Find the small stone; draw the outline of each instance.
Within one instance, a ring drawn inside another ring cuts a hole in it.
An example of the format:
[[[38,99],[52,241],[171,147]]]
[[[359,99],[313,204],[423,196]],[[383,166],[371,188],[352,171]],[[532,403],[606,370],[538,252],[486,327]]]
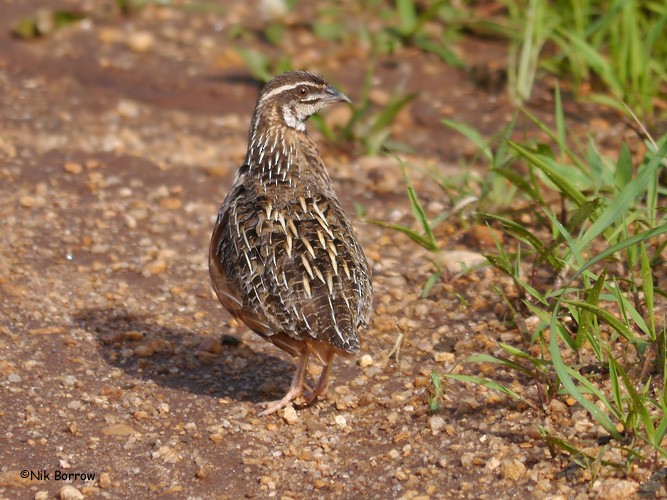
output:
[[[147,51],[151,49],[155,42],[155,38],[153,34],[149,32],[143,31],[137,31],[137,32],[130,34],[127,40],[128,47],[133,51],[142,53]]]
[[[105,27],[99,27],[98,32],[98,39],[103,43],[117,43],[123,40],[124,34],[119,30],[115,28]]]
[[[223,436],[221,434],[217,433],[214,433],[209,436],[209,439],[213,442],[217,444],[221,442],[223,440]]]
[[[134,431],[129,425],[125,424],[114,424],[102,428],[102,434],[109,436],[128,436],[133,435]]]
[[[64,328],[60,327],[41,327],[37,328],[29,329],[28,333],[32,335],[51,335],[55,334],[64,333]]]
[[[634,498],[640,486],[635,482],[630,480],[614,479],[613,478],[605,481],[597,481],[593,490],[596,494],[597,498],[611,499]]]
[[[149,357],[156,353],[164,350],[166,346],[164,340],[159,338],[154,338],[146,340],[141,344],[134,348],[133,353],[138,357]]]
[[[161,208],[169,210],[176,210],[182,208],[182,202],[179,198],[168,197],[160,200],[159,204]]]
[[[116,110],[119,116],[126,118],[136,118],[140,115],[140,110],[138,104],[132,100],[121,99],[116,106]]]
[[[220,340],[214,338],[206,337],[201,341],[199,348],[200,351],[204,351],[213,354],[218,354],[222,352],[222,344]]]
[[[291,425],[296,424],[299,420],[299,418],[293,406],[287,406],[283,411],[283,419],[284,419],[286,423]]]
[[[165,495],[169,495],[182,492],[184,488],[183,487],[182,485],[176,484],[164,490]]]
[[[373,88],[369,93],[369,99],[375,104],[382,106],[386,106],[390,102],[392,98],[391,94],[387,91],[383,89],[379,88]]]
[[[145,334],[142,332],[132,330],[134,331],[128,331],[124,333],[124,338],[131,341],[137,341],[143,339]]]
[[[500,460],[496,457],[492,457],[485,463],[485,468],[492,471],[498,468],[501,464]]]
[[[372,357],[368,354],[364,354],[358,361],[358,365],[363,368],[367,367],[372,366],[373,362],[373,361]]]
[[[19,202],[22,207],[27,208],[41,207],[46,203],[44,198],[40,197],[35,197],[27,195],[20,198]]]
[[[434,351],[434,359],[436,362],[443,363],[454,363],[455,361],[455,356],[453,353],[449,352],[440,352],[436,351],[435,353]]]
[[[346,418],[342,415],[336,415],[334,419],[334,420],[337,425],[341,427],[345,427],[347,424]]]
[[[48,500],[49,496],[49,495],[48,491],[42,491],[44,490],[36,492],[34,499],[37,500]]]
[[[70,485],[66,485],[61,488],[59,492],[59,498],[62,500],[80,500],[84,499],[84,495],[80,491],[74,487]]]
[[[395,472],[394,477],[400,481],[404,481],[408,479],[408,475],[401,469],[399,469]]]
[[[423,318],[427,316],[431,309],[429,305],[425,303],[419,303],[414,307],[415,316],[419,318]]]
[[[161,446],[159,450],[153,454],[153,458],[160,458],[166,463],[170,463],[172,464],[180,462],[182,458],[175,449],[165,445]]]
[[[64,170],[68,173],[74,174],[78,174],[82,172],[83,168],[81,164],[73,162],[66,162],[64,165]]]
[[[502,244],[504,240],[504,232],[490,228],[484,225],[474,225],[468,229],[468,231],[463,235],[463,239],[468,246],[473,248],[490,249],[496,249],[496,242]]]
[[[502,462],[501,469],[501,473],[503,478],[511,480],[517,480],[526,474],[526,469],[523,463],[516,459],[507,459]]]
[[[167,261],[160,259],[146,266],[145,274],[148,276],[153,275],[157,275],[163,273],[167,268]]]
[[[209,166],[205,166],[201,169],[208,175],[214,177],[224,177],[229,171],[229,167],[222,165],[213,165]]]
[[[488,260],[481,253],[463,250],[453,250],[451,251],[445,251],[441,252],[442,262],[450,273],[459,273],[478,265],[488,265]]]
[[[563,403],[555,399],[553,399],[548,405],[550,410],[555,413],[566,413],[568,410],[567,406]]]
[[[475,455],[474,453],[466,452],[468,453],[463,453],[460,458],[461,464],[463,468],[468,469],[472,467],[474,463]]]
[[[437,415],[429,418],[429,425],[433,434],[433,435],[437,435],[445,427],[446,423],[443,417]]]
[[[99,482],[99,486],[104,489],[108,489],[112,487],[112,484],[110,475],[108,472],[104,472],[100,474]]]

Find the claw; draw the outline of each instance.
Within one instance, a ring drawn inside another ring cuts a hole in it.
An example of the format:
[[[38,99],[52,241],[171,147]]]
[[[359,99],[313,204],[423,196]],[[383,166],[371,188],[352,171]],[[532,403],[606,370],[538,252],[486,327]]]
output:
[[[289,390],[282,399],[268,403],[268,407],[257,415],[264,416],[274,413],[288,405],[295,399],[304,394],[304,380],[306,368],[308,361],[309,353],[308,349],[303,349],[298,365]]]

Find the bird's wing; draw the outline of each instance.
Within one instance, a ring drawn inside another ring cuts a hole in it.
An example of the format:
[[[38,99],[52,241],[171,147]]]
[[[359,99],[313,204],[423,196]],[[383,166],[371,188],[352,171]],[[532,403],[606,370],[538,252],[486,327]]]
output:
[[[304,198],[290,205],[275,208],[268,199],[260,195],[249,196],[240,185],[232,191],[221,209],[212,240],[210,257],[212,279],[221,302],[256,332],[266,336],[283,333],[297,340],[318,339],[344,351],[355,352],[360,349],[356,329],[368,319],[370,307],[370,278],[365,256],[355,239],[349,222],[335,198],[320,196]]]

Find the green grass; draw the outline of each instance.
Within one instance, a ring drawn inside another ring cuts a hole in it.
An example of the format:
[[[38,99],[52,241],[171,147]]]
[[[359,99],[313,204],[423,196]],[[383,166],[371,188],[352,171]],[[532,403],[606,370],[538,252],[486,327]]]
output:
[[[604,157],[590,141],[584,155],[571,147],[564,124],[559,90],[555,90],[556,127],[553,131],[524,109],[523,113],[547,133],[550,143],[514,142],[506,131],[490,143],[467,126],[446,120],[445,125],[474,141],[491,174],[487,184],[504,186],[503,202],[507,208],[517,202],[528,203],[534,216],[530,224],[496,213],[478,213],[479,218],[505,232],[507,242],[486,256],[492,265],[512,279],[517,297],[508,297],[497,289],[527,343],[539,345],[539,356],[528,346],[499,344],[504,356],[480,354],[469,357],[465,363],[493,363],[537,385],[537,401],[529,401],[495,380],[466,374],[443,374],[451,380],[475,383],[524,401],[536,409],[545,406],[553,398],[573,397],[613,439],[609,446],[622,450],[628,462],[646,457],[646,447],[665,457],[667,452],[661,445],[667,431],[666,317],[655,318],[655,300],[665,301],[667,290],[654,281],[652,270],[665,267],[662,255],[667,243],[667,188],[659,182],[667,166],[667,134],[656,141],[647,135],[645,156],[633,158],[627,145],[620,143],[616,157]],[[553,435],[544,435],[550,445],[569,453],[577,447]],[[494,189],[481,189],[486,197],[479,205],[501,208]],[[597,364],[604,377],[589,378],[582,370],[583,362]],[[531,330],[525,327],[528,316],[539,320]],[[589,457],[580,463],[590,467],[593,462]]]
[[[536,72],[539,67],[571,82],[572,89],[580,95],[590,94],[593,100],[621,109],[619,101],[627,102],[643,119],[650,120],[655,109],[656,99],[664,100],[667,93],[667,38],[663,35],[667,27],[667,4],[651,0],[533,0],[527,1],[505,0],[509,15],[506,25],[498,29],[504,33],[515,33],[510,38],[510,92],[519,104],[530,97]]]

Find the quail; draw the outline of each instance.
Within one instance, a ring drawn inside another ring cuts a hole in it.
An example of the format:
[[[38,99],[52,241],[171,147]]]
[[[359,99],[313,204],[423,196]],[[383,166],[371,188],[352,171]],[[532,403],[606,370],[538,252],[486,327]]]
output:
[[[342,208],[316,146],[307,133],[305,123],[308,117],[333,103],[350,102],[349,98],[329,85],[324,79],[310,72],[296,71],[282,74],[269,81],[260,92],[250,126],[247,151],[243,165],[238,169],[231,188],[219,210],[210,245],[209,266],[213,288],[224,307],[256,333],[299,360],[289,389],[283,398],[270,404],[259,415],[268,415],[286,406],[301,395],[308,404],[326,392],[329,372],[335,355],[350,356],[360,351],[358,330],[368,322],[371,312],[372,285],[368,263],[348,218]],[[305,377],[308,360],[312,354],[323,366],[320,376],[312,388],[307,385]]]

